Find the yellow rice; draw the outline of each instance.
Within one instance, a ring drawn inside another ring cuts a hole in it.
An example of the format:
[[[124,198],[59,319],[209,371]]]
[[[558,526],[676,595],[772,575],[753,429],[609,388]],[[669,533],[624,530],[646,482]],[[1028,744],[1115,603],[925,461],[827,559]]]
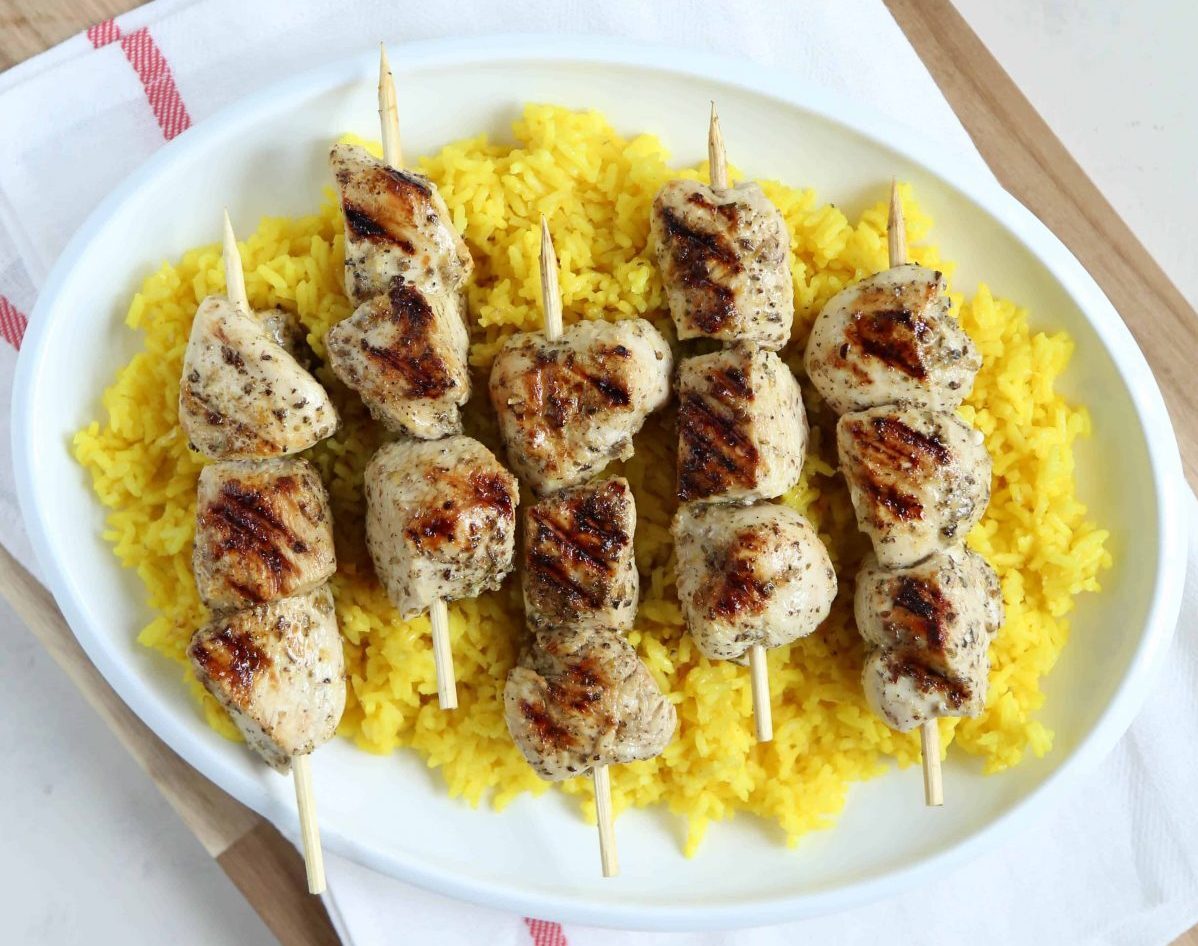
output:
[[[631,641],[678,708],[679,733],[659,759],[620,767],[612,773],[615,808],[662,804],[688,821],[686,852],[694,852],[709,822],[746,810],[776,823],[787,842],[833,823],[852,783],[918,759],[917,737],[890,731],[864,706],[859,679],[863,651],[851,617],[852,574],[863,547],[827,436],[827,416],[805,384],[815,428],[803,479],[783,500],[812,518],[832,551],[843,586],[833,614],[817,634],[770,653],[776,739],[761,746],[753,738],[748,674],[738,665],[706,661],[684,633],[675,591],[668,523],[673,512],[673,413],[651,418],[621,472],[632,482],[638,505],[637,561],[643,576],[643,600]],[[540,327],[537,220],[547,213],[559,253],[566,320],[645,316],[673,339],[658,273],[646,248],[650,200],[672,176],[699,177],[705,168],[673,169],[662,143],[648,134],[624,140],[600,114],[530,105],[513,127],[514,146],[480,137],[449,145],[422,165],[438,185],[478,264],[469,293],[477,395],[467,411],[467,431],[496,447],[493,420],[484,397],[486,371],[499,344],[513,331]],[[1089,432],[1089,416],[1053,391],[1074,349],[1068,335],[1031,332],[1026,311],[981,287],[969,301],[953,296],[964,326],[983,352],[984,365],[962,414],[984,432],[994,463],[993,498],[986,517],[968,539],[1001,574],[1008,621],[993,646],[988,710],[978,719],[942,722],[942,736],[994,772],[1050,750],[1053,735],[1035,717],[1044,699],[1039,685],[1066,643],[1074,596],[1098,588],[1096,574],[1110,563],[1105,532],[1089,522],[1075,491],[1073,442]],[[380,435],[357,402],[321,368],[346,421],[338,435],[310,452],[329,485],[335,512],[340,569],[333,582],[349,673],[349,700],[340,734],[372,753],[412,748],[441,773],[451,795],[501,807],[521,792],[545,790],[508,738],[499,693],[524,631],[515,576],[502,590],[449,608],[461,707],[455,714],[438,710],[427,620],[399,621],[372,574],[362,540],[361,472]],[[185,668],[184,645],[206,617],[190,572],[195,487],[202,460],[188,450],[177,421],[178,380],[191,319],[200,299],[225,289],[219,248],[195,248],[147,278],[128,309],[127,324],[145,343],[103,397],[104,415],[74,438],[75,457],[91,471],[96,495],[111,510],[105,536],[144,583],[150,619],[137,641],[174,660],[212,727],[235,738],[231,724]],[[254,307],[282,306],[298,314],[318,355],[326,329],[351,312],[342,288],[343,222],[331,193],[313,217],[265,219],[242,246],[249,296]],[[887,265],[882,203],[853,221],[809,190],[763,182],[792,232],[797,324],[786,359],[800,375],[802,346],[820,305],[845,285]],[[931,224],[907,191],[904,198],[914,259],[952,272],[927,240]],[[589,781],[563,783],[593,818]]]

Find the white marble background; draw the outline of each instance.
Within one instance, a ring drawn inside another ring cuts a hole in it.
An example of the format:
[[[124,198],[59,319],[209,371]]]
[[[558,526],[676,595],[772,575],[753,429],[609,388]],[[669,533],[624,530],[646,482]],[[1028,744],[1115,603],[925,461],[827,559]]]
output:
[[[0,942],[13,944],[204,943],[269,944],[273,937],[63,675],[10,612],[0,603],[0,842]],[[1198,82],[1198,58],[1192,40],[1198,33],[1198,4],[1185,0],[1088,0],[954,0],[961,12],[1190,301],[1198,306],[1198,257],[1192,217],[1198,209],[1198,121],[1193,104]]]

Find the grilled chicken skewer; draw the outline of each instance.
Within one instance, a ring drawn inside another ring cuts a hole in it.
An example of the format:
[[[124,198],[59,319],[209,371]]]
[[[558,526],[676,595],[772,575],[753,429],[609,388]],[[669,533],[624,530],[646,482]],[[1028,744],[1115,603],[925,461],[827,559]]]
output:
[[[788,265],[790,237],[782,215],[753,181],[729,186],[724,145],[713,102],[708,144],[711,187],[693,181],[675,180],[666,184],[654,200],[650,229],[679,339],[710,338],[725,342],[750,341],[774,351],[783,347],[789,339],[794,315],[793,284]]]
[[[787,265],[789,234],[782,216],[753,182],[729,187],[725,145],[713,101],[708,136],[710,187],[684,181],[669,182],[658,195],[653,206],[652,231],[679,338],[708,337],[735,343],[727,350],[685,360],[680,371],[678,495],[681,502],[750,502],[778,497],[798,481],[806,447],[807,423],[798,385],[789,369],[771,349],[781,348],[789,338],[793,315],[793,285]],[[686,548],[698,552],[704,544],[691,534],[702,515],[682,509],[676,517],[673,530],[679,549],[679,594],[693,599],[686,622],[697,642],[706,640],[719,620],[712,609],[698,603],[704,588],[683,589],[687,579],[719,585],[718,571],[734,559],[707,547],[703,566],[681,567]],[[773,739],[766,643],[776,639],[764,623],[773,619],[763,601],[757,601],[745,616],[755,629],[740,621],[735,636],[746,645],[734,648],[738,659],[747,648],[757,740],[764,743]],[[784,638],[789,640],[815,629],[812,625]],[[760,513],[766,517],[783,514],[774,510]],[[757,536],[772,548],[776,542]]]
[[[326,888],[308,756],[333,735],[344,709],[346,696],[343,652],[332,595],[327,583],[336,568],[329,500],[317,473],[305,460],[279,456],[311,445],[310,438],[331,433],[337,418],[323,390],[283,346],[282,312],[254,314],[248,304],[240,256],[227,212],[224,223],[224,253],[228,298],[211,297],[202,304],[189,343],[181,386],[180,413],[194,444],[223,459],[204,468],[199,479],[194,566],[199,594],[216,617],[193,635],[187,651],[199,680],[227,711],[250,747],[277,771],[293,773],[310,893],[321,893]],[[322,424],[300,423],[283,430],[252,410],[224,413],[216,405],[233,404],[226,389],[234,376],[213,365],[216,350],[224,367],[246,379],[241,390],[253,407],[255,399],[285,393],[289,385],[312,392],[313,404],[292,403],[295,411],[324,411]],[[203,416],[193,412],[196,404],[206,405]]]
[[[358,309],[328,332],[326,341],[332,370],[361,397],[373,416],[390,430],[427,440],[461,432],[460,409],[470,397],[468,358],[469,336],[464,313],[464,287],[474,265],[468,249],[450,221],[448,211],[434,184],[423,176],[402,168],[395,90],[384,48],[380,50],[379,109],[385,158],[380,162],[360,147],[340,143],[331,150],[330,162],[338,184],[345,223],[346,291]]]
[[[379,109],[384,158],[380,163],[360,147],[338,143],[329,157],[338,182],[346,225],[346,292],[358,306],[353,314],[327,332],[330,367],[346,385],[358,392],[373,416],[391,430],[430,441],[462,433],[460,409],[471,396],[468,359],[469,337],[464,311],[464,286],[474,266],[468,248],[450,222],[449,213],[434,184],[421,175],[403,169],[394,83],[384,47],[380,44]],[[440,705],[443,710],[458,707],[445,598],[432,597],[415,609],[429,611]],[[380,568],[380,575],[402,613],[412,613],[407,599]],[[461,585],[457,574],[446,586],[457,598],[479,593]]]
[[[825,305],[812,330],[804,360],[813,383],[840,417],[837,427],[838,453],[860,528],[869,536],[875,552],[858,573],[855,609],[858,627],[870,648],[863,675],[867,700],[880,717],[900,732],[920,726],[926,804],[943,804],[938,716],[976,715],[984,706],[988,667],[986,645],[1003,618],[997,578],[983,559],[963,547],[964,536],[980,520],[989,499],[991,462],[980,435],[952,413],[970,391],[981,360],[971,341],[950,313],[942,274],[907,263],[906,236],[897,184],[892,184],[888,225],[889,269],[842,291]]]
[[[658,756],[673,735],[677,714],[633,649],[619,634],[630,627],[635,616],[639,583],[632,548],[636,517],[631,490],[621,477],[588,483],[586,464],[575,464],[565,481],[576,482],[543,498],[526,513],[524,591],[527,617],[535,636],[505,684],[505,718],[514,741],[541,777],[556,781],[592,772],[603,876],[614,876],[618,870],[608,765]],[[541,278],[546,331],[533,342],[551,353],[563,339],[557,264],[545,217],[541,220]],[[544,356],[519,367],[516,357],[492,371],[492,393],[535,385],[548,359]],[[587,444],[577,435],[596,424],[596,411],[573,409],[557,423],[562,443]],[[668,347],[659,359],[650,349],[646,363],[650,370],[668,374]],[[550,480],[536,477],[537,464],[520,465],[546,493]],[[580,358],[565,353],[558,363],[577,372]],[[654,400],[663,401],[668,393],[668,377],[648,379],[664,389]],[[513,419],[513,430],[533,427],[531,415]],[[633,355],[628,347],[612,353],[620,363]],[[507,403],[501,395],[495,401],[502,418]],[[521,440],[508,446],[518,456]]]

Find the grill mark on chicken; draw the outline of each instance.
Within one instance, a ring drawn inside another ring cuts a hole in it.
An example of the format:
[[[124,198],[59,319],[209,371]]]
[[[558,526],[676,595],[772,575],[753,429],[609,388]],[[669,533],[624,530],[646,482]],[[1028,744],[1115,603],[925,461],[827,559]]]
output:
[[[720,214],[731,226],[735,227],[739,221],[740,215],[739,205],[734,202],[730,203],[723,203],[718,206],[709,200],[700,192],[696,192],[689,195],[685,201],[690,204],[712,214]]]
[[[565,725],[556,722],[543,703],[535,704],[522,699],[518,705],[523,718],[528,722],[540,743],[558,750],[564,750],[574,747],[576,741],[573,735]]]
[[[207,676],[222,683],[224,689],[243,697],[250,692],[258,674],[271,666],[271,658],[252,641],[248,635],[239,634],[229,627],[225,627],[208,642],[191,644],[189,656]]]
[[[390,306],[386,317],[401,333],[401,345],[384,348],[373,346],[364,337],[360,343],[362,351],[378,364],[380,370],[393,375],[402,383],[405,395],[417,399],[437,399],[458,385],[444,360],[431,344],[430,332],[435,315],[422,293],[400,279],[395,279],[389,291]]]
[[[724,403],[732,404],[736,401],[752,401],[754,397],[753,391],[745,372],[737,367],[731,367],[721,370],[713,371],[709,377],[711,392]]]
[[[599,392],[610,406],[625,407],[630,404],[630,396],[627,387],[620,383],[611,374],[593,373],[581,366],[575,352],[569,352],[563,365],[554,358],[555,363],[562,366],[567,372]],[[595,356],[601,369],[605,367],[605,355],[613,355],[622,358],[628,357],[629,351],[623,346],[616,346],[595,351]]]
[[[602,403],[596,406],[601,409],[630,407],[631,399],[629,390],[612,376],[586,370],[572,351],[564,355],[554,350],[537,352],[534,360],[535,370],[524,379],[530,404],[543,403],[542,415],[553,430],[564,430],[576,416],[588,413],[588,388],[600,396]],[[625,358],[629,351],[622,346],[616,346],[622,353],[609,348],[595,353],[602,369],[604,351]]]
[[[570,665],[559,675],[547,683],[547,695],[553,704],[569,710],[576,715],[597,718],[605,725],[611,725],[615,722],[610,713],[596,714],[603,706],[603,698],[613,684],[594,655],[590,654]]]
[[[763,549],[757,533],[751,530],[747,530],[734,537],[728,547],[728,562],[720,574],[719,583],[713,591],[711,599],[711,611],[714,616],[725,619],[744,614],[757,614],[765,610],[774,591],[774,582],[758,579],[753,560]]]
[[[475,506],[494,509],[507,518],[511,518],[514,512],[511,492],[503,477],[496,474],[483,471],[473,471],[467,479],[476,499]]]
[[[279,452],[280,447],[278,443],[263,436],[249,424],[220,412],[208,397],[189,384],[183,390],[183,406],[193,414],[200,413],[201,408],[208,424],[212,426],[230,426],[245,439],[238,442],[243,443],[245,451],[268,456]],[[190,447],[199,450],[195,444],[191,442]]]
[[[857,447],[860,465],[858,485],[881,507],[890,511],[900,522],[923,518],[923,507],[916,497],[900,488],[901,473],[924,478],[939,467],[952,461],[952,453],[940,438],[923,434],[892,416],[873,417],[868,423],[857,422],[847,425],[847,431]]]
[[[400,236],[371,216],[369,212],[346,200],[343,204],[343,211],[347,225],[355,238],[368,241],[395,245],[408,255],[415,255],[417,248],[407,239]]]
[[[503,518],[512,518],[514,514],[512,499],[506,484],[500,476],[482,471],[473,471],[464,478],[466,489],[462,488],[463,478],[449,473],[431,472],[425,476],[432,483],[444,486],[445,492],[452,496],[467,496],[468,502],[460,503],[452,498],[443,501],[440,506],[429,509],[413,517],[405,532],[421,552],[435,552],[455,539],[459,524],[463,517],[478,509],[492,510]]]
[[[688,226],[670,207],[661,209],[661,217],[669,242],[669,251],[676,270],[677,282],[702,295],[695,298],[703,300],[695,305],[689,315],[696,325],[704,332],[710,334],[718,333],[737,318],[735,294],[732,289],[713,278],[713,271],[727,278],[743,272],[743,266],[728,239],[723,234],[709,234]]]
[[[286,578],[296,574],[296,564],[282,552],[284,547],[297,554],[304,554],[309,550],[307,545],[284,520],[279,517],[266,495],[235,480],[222,484],[218,499],[203,512],[203,524],[216,538],[216,544],[221,553],[236,553],[244,558],[254,557],[265,566],[268,576],[269,587],[258,587],[233,580],[231,584],[249,600],[261,603],[276,596]],[[275,481],[273,487],[282,494],[294,493],[299,486],[294,477],[286,476]]]
[[[599,608],[605,603],[610,583],[618,570],[620,551],[628,546],[630,538],[621,525],[624,490],[619,484],[609,483],[600,491],[587,493],[562,507],[533,507],[528,513],[537,527],[529,552],[529,564],[534,580],[559,592],[571,600],[584,603],[591,608]],[[574,567],[583,566],[592,573],[588,579],[575,578]]]
[[[908,308],[887,311],[860,312],[855,314],[846,331],[849,344],[871,357],[876,359],[914,379],[923,380],[927,374],[920,348],[932,333],[923,318],[916,318]],[[869,377],[860,366],[850,363],[863,382],[869,382]]]
[[[375,241],[388,239],[387,231],[370,216],[368,212],[346,200],[342,207],[345,220],[355,238]]]
[[[709,391],[712,398],[731,408],[728,416],[716,409],[701,394],[688,394],[682,400],[679,410],[679,435],[684,444],[681,453],[685,458],[678,471],[678,497],[684,501],[723,493],[732,485],[749,487],[755,484],[760,453],[749,437],[740,431],[745,419],[743,412],[735,406],[736,402],[752,400],[752,393],[743,373],[735,369],[712,373]]]
[[[944,651],[946,640],[945,628],[955,617],[949,604],[938,587],[910,576],[903,576],[898,581],[893,597],[895,608],[904,610],[910,617],[902,623],[906,629],[916,633],[926,641],[929,650],[940,653]]]
[[[926,693],[931,692],[939,693],[950,707],[957,711],[972,699],[972,691],[968,683],[951,679],[938,669],[913,654],[896,654],[890,664],[890,683],[895,684],[901,676],[911,679],[919,691]]]
[[[415,223],[415,216],[420,206],[432,196],[432,189],[420,178],[392,168],[378,166],[367,171],[359,185],[374,197],[371,207],[364,206],[347,197],[342,198],[342,210],[351,233],[356,238],[372,242],[394,244],[409,255],[414,255],[417,249],[403,234],[403,227]],[[352,181],[352,174],[347,171],[337,173],[337,180],[344,190]]]
[[[547,683],[546,694],[551,704],[579,716],[597,717],[596,711],[602,709],[604,694],[612,685],[599,662],[593,655],[587,655]],[[578,744],[575,735],[570,731],[567,716],[558,722],[543,703],[537,705],[522,699],[519,706],[524,717],[534,729],[538,738],[544,743],[558,749],[568,749]],[[609,713],[603,713],[601,719],[604,725],[611,726],[614,722]]]

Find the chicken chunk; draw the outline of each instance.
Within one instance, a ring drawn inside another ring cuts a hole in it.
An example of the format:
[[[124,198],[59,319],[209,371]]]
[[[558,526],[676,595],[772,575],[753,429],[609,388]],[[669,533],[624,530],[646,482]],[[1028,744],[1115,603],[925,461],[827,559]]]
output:
[[[712,188],[694,181],[675,180],[665,185],[655,199],[651,219],[651,236],[666,287],[669,306],[680,339],[704,337],[726,341],[752,341],[768,349],[781,349],[789,339],[794,315],[793,286],[789,265],[790,235],[782,216],[756,183],[743,183],[727,188]]]
[[[969,393],[981,364],[980,353],[952,315],[943,274],[917,265],[902,265],[879,273],[846,288],[829,300],[815,321],[805,352],[806,371],[816,389],[837,414],[893,403],[899,403],[952,412]]]
[[[405,619],[426,611],[434,599],[451,600],[469,598],[499,587],[514,563],[515,509],[519,501],[518,482],[482,444],[463,435],[437,441],[397,442],[385,445],[372,457],[365,472],[366,520],[367,541],[377,574],[393,604]]]
[[[322,385],[273,338],[264,324],[232,305],[225,296],[210,296],[198,307],[184,359],[179,398],[180,423],[194,450],[214,459],[268,458],[301,452],[332,434],[338,426],[338,415]]]
[[[798,482],[805,455],[808,431],[806,415],[798,383],[788,367],[775,353],[752,346],[737,345],[728,349],[683,360],[679,373],[679,431],[677,495],[683,500],[751,502],[780,496]]]
[[[632,550],[637,514],[631,489],[624,478],[613,478],[560,491],[528,508],[525,518],[523,589],[527,622],[535,629],[566,626],[603,627],[624,632],[632,627],[638,602],[639,578]]]
[[[205,466],[199,477],[193,564],[199,595],[208,608],[218,612],[250,607],[271,600],[307,592],[326,582],[336,570],[332,523],[326,491],[316,470],[304,459],[284,458],[259,461],[225,461]]]
[[[456,295],[463,289],[473,269],[473,260],[460,234],[454,229],[449,212],[434,183],[418,173],[391,168],[359,146],[339,143],[331,150],[330,163],[338,184],[345,224],[346,293],[356,306],[388,290],[397,276],[430,294]]]
[[[862,677],[868,704],[889,726],[906,732],[933,718],[944,716],[977,716],[985,707],[989,672],[988,645],[1005,618],[998,576],[981,556],[958,545],[909,568],[890,570],[880,567],[874,557],[868,556],[858,576],[854,603],[857,626],[870,649]]]
[[[423,439],[436,439],[462,431],[459,409],[470,397],[467,330],[454,296],[428,295],[403,281],[395,281],[388,291],[360,305],[353,315],[331,328],[326,337],[330,365],[339,378],[360,395],[374,417],[390,429]]]
[[[556,781],[582,775],[594,766],[618,764],[652,758],[662,752],[676,729],[676,711],[632,647],[614,630],[597,628],[573,628],[539,632],[518,666],[509,671],[504,691],[505,714],[511,737],[541,778]]]
[[[991,462],[981,434],[952,413],[891,406],[843,415],[837,425],[838,452],[860,529],[869,536],[882,567],[908,566],[963,539],[984,513],[990,498]]]
[[[676,514],[672,529],[676,543],[678,595],[687,627],[700,651],[711,659],[738,660],[755,644],[774,649],[813,632],[829,614],[837,589],[836,575],[826,548],[806,518],[787,506],[767,503],[751,506],[691,504],[684,505]]]
[[[572,325],[557,339],[549,342],[541,331],[512,335],[495,359],[490,378],[490,395],[499,419],[500,429],[512,468],[540,495],[578,484],[600,473],[611,460],[628,458],[633,452],[632,437],[640,430],[647,415],[668,401],[672,355],[662,335],[645,319],[616,321],[587,321]]]
[[[199,680],[227,711],[251,748],[276,770],[286,773],[294,756],[308,754],[333,736],[345,707],[346,693],[343,651],[331,592],[327,586],[221,617],[195,632],[187,652]]]

